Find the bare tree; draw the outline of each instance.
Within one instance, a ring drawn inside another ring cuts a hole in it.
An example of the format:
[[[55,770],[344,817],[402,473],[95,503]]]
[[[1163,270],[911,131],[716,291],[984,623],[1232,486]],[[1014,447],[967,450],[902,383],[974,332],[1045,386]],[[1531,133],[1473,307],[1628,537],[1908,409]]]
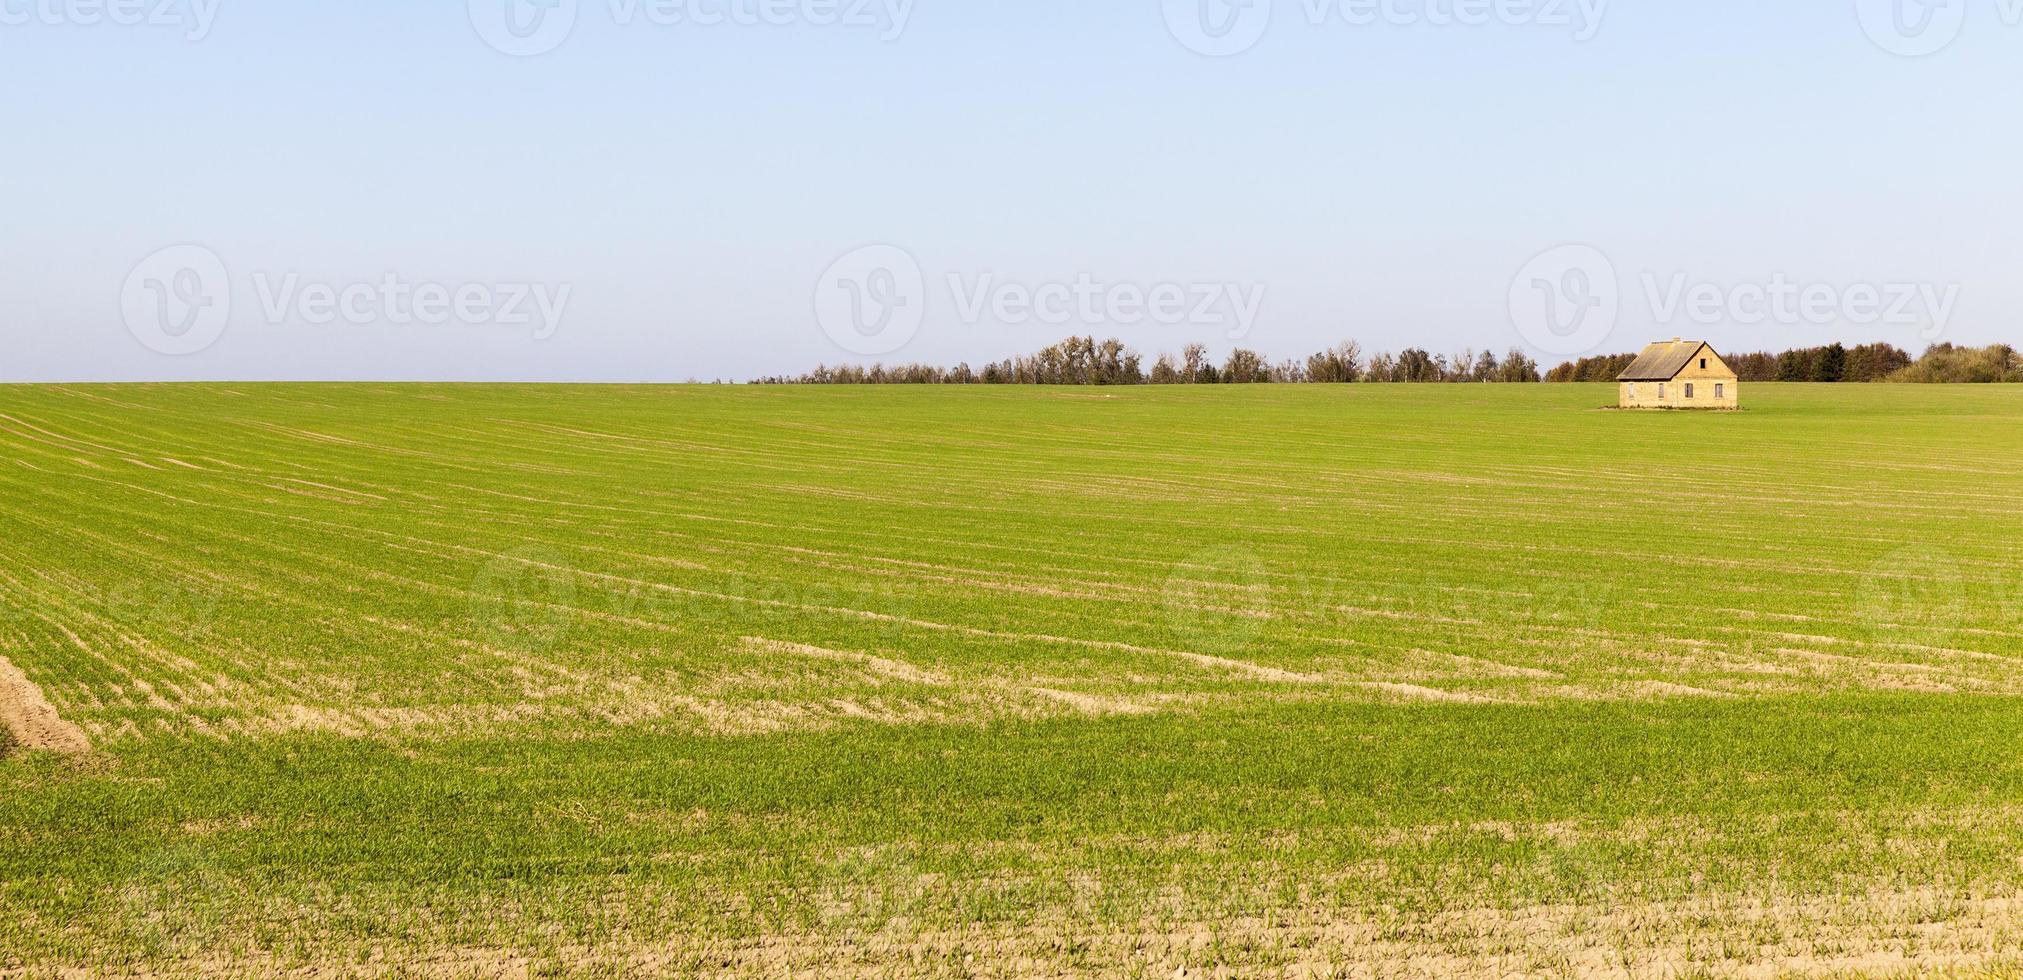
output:
[[[1360,380],[1363,372],[1361,347],[1355,341],[1347,341],[1312,356],[1308,358],[1306,375],[1310,381],[1318,383],[1347,383]]]
[[[1240,384],[1258,383],[1266,380],[1265,363],[1263,357],[1256,352],[1240,348],[1233,351],[1224,365],[1221,379],[1223,383]]]

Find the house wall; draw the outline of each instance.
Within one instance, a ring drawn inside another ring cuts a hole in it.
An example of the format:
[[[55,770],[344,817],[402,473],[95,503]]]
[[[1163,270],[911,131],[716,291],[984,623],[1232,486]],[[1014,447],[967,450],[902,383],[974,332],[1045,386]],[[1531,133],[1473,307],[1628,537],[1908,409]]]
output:
[[[1709,347],[1704,346],[1674,380],[1682,382],[1690,381],[1697,382],[1703,380],[1733,383],[1736,379],[1736,373]],[[1699,366],[1703,360],[1708,364],[1704,369]]]
[[[1659,398],[1659,382],[1619,382],[1619,407],[1628,408],[1735,410],[1739,408],[1739,386],[1735,373],[1710,346],[1703,346],[1674,380],[1664,383],[1665,398]],[[1694,387],[1694,398],[1686,399],[1685,393],[1687,383]],[[1715,393],[1717,384],[1723,387],[1722,397],[1717,399]]]
[[[1698,378],[1687,380],[1683,374],[1679,380],[1664,383],[1666,397],[1659,398],[1659,382],[1619,382],[1619,407],[1627,409],[1679,409],[1734,410],[1739,408],[1739,383],[1729,378]],[[1694,398],[1686,399],[1685,390],[1688,383],[1694,386]],[[1715,398],[1716,385],[1723,386],[1723,398]]]

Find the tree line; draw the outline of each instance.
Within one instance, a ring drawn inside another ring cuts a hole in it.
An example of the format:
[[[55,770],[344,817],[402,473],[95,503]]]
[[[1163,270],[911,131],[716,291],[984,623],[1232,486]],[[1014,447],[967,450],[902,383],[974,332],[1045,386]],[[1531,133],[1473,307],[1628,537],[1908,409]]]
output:
[[[1465,350],[1448,356],[1413,347],[1395,355],[1384,351],[1368,357],[1357,342],[1347,341],[1301,359],[1271,361],[1256,351],[1238,347],[1218,363],[1203,344],[1189,344],[1178,356],[1162,353],[1148,366],[1140,353],[1114,338],[1097,342],[1093,337],[1071,337],[1031,355],[1017,356],[975,368],[965,362],[952,368],[921,364],[820,366],[803,376],[759,378],[756,384],[990,384],[1013,385],[1127,385],[1308,383],[1539,383],[1540,366],[1519,348],[1500,356],[1490,351]]]
[[[1639,356],[1633,353],[1592,356],[1564,363],[1541,375],[1540,366],[1519,348],[1500,356],[1490,351],[1434,354],[1420,348],[1367,355],[1357,341],[1344,342],[1306,357],[1272,362],[1254,350],[1238,348],[1218,363],[1201,343],[1187,345],[1178,356],[1162,353],[1148,366],[1140,353],[1114,338],[1072,337],[1030,355],[1017,356],[975,368],[965,362],[952,368],[921,364],[820,366],[805,375],[762,378],[754,384],[978,384],[1001,385],[1128,385],[1302,383],[1536,383],[1613,382]],[[1838,343],[1827,346],[1723,356],[1743,382],[2023,383],[2023,356],[2007,345],[1973,348],[1934,344],[1918,359],[1886,342],[1848,347]]]
[[[1890,344],[1880,343],[1850,347],[1837,343],[1827,346],[1723,356],[1742,382],[1782,382],[2023,383],[2023,359],[2012,346],[1998,344],[1983,348],[1958,347],[1949,343],[1931,346],[1919,359]],[[1547,382],[1611,382],[1635,361],[1637,354],[1617,354],[1583,358],[1556,366],[1544,376]]]

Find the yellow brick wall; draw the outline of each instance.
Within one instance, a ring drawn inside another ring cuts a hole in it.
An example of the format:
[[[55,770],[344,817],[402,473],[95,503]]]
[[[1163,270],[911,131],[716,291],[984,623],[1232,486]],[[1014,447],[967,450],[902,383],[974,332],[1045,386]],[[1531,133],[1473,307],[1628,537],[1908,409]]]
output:
[[[1627,409],[1682,409],[1733,410],[1739,408],[1739,384],[1731,379],[1663,382],[1620,382],[1619,407]],[[1686,398],[1686,386],[1690,383],[1694,388],[1694,398]],[[1716,398],[1716,385],[1722,386],[1722,397]],[[1664,389],[1664,398],[1659,397],[1661,384]]]
[[[1704,380],[1718,382],[1733,382],[1736,378],[1735,372],[1709,347],[1703,346],[1675,380],[1683,382]],[[1704,361],[1707,366],[1703,369],[1700,365]]]

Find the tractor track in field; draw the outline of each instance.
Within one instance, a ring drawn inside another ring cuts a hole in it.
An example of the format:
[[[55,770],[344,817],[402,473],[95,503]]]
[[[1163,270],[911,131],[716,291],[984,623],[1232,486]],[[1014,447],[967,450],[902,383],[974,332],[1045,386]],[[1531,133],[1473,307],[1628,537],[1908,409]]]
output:
[[[39,687],[8,659],[0,656],[0,724],[10,736],[15,747],[33,751],[50,751],[68,754],[82,754],[90,751],[90,741],[82,730],[64,719],[44,697]],[[0,747],[0,754],[5,754],[5,747]]]

